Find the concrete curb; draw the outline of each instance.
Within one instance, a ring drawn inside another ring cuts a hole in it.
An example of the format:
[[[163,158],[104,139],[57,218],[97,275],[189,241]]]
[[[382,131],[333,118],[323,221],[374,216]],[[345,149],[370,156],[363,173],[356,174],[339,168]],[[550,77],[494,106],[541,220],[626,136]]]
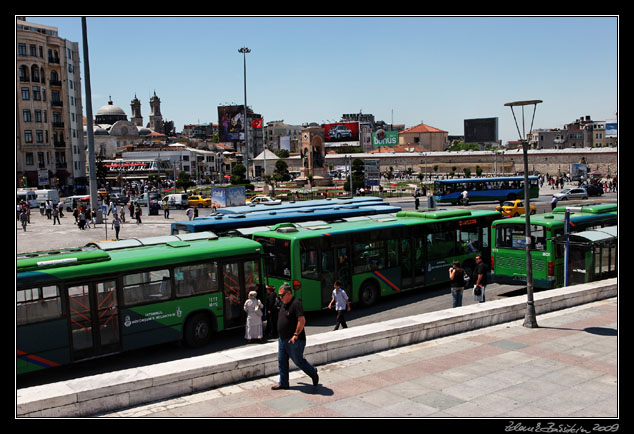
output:
[[[136,368],[58,383],[17,390],[16,413],[18,417],[87,417],[102,413],[198,392],[228,384],[277,374],[277,341],[256,346],[249,346],[191,358]],[[525,315],[526,295],[428,313],[310,336],[305,351],[306,358],[314,365],[319,365],[485,327],[521,319]],[[538,321],[541,314],[618,296],[617,278],[536,293],[534,297]]]

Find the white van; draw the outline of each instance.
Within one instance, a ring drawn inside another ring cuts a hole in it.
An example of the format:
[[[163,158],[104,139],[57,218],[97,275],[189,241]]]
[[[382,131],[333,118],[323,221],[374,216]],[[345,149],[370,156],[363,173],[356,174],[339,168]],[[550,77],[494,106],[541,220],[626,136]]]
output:
[[[178,209],[183,209],[188,208],[189,204],[188,195],[186,194],[169,194],[162,199],[162,202],[168,201],[168,207],[174,207]]]
[[[31,208],[35,208],[39,206],[39,203],[37,199],[37,196],[34,190],[22,189],[18,189],[16,194],[17,198],[17,204],[23,201]]]
[[[45,200],[50,200],[54,206],[59,202],[59,192],[55,189],[42,189],[40,190],[35,190],[37,198],[38,204],[47,202]]]

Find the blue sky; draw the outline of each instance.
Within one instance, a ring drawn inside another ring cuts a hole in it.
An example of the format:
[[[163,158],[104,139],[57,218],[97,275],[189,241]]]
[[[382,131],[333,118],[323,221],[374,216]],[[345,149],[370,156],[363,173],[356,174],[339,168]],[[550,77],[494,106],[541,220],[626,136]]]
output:
[[[131,117],[130,102],[135,95],[141,100],[144,123],[150,118],[149,98],[156,90],[164,119],[174,121],[178,132],[188,123],[218,123],[217,106],[227,103],[243,104],[243,56],[237,50],[244,45],[252,50],[247,56],[247,104],[268,121],[281,119],[290,124],[337,121],[343,113],[361,112],[374,115],[376,119],[412,126],[423,123],[448,131],[450,135],[463,135],[463,119],[499,117],[499,138],[505,142],[519,139],[510,109],[504,103],[521,100],[544,100],[536,109],[534,128],[558,128],[588,114],[595,120],[614,120],[618,109],[618,17],[610,16],[548,17],[544,16],[442,17],[151,17],[87,16],[87,27],[93,113],[110,99]],[[58,27],[60,37],[82,44],[81,17],[27,16],[27,21]]]

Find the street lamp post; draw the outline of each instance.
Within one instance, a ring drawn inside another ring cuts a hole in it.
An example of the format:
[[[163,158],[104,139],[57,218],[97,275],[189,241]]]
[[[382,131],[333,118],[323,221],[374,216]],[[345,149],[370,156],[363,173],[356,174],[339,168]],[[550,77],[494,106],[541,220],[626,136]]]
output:
[[[244,119],[243,123],[244,131],[245,143],[246,165],[246,179],[248,183],[249,177],[249,157],[248,134],[247,109],[247,101],[246,78],[246,54],[252,52],[248,47],[243,47],[238,50],[238,52],[243,54],[244,85]]]
[[[534,107],[529,134],[532,128],[537,104],[543,102],[540,100],[531,100],[529,101],[519,101],[503,104],[510,107],[513,115],[523,149],[524,165],[524,192],[525,220],[525,238],[526,260],[527,304],[525,318],[523,325],[529,328],[537,328],[536,314],[534,305],[533,292],[532,260],[531,251],[532,247],[530,221],[530,213],[527,211],[530,210],[529,185],[528,170],[528,157],[527,153],[528,145],[524,128],[524,106],[529,105],[533,105]],[[522,133],[520,131],[513,108],[518,106],[522,108]]]

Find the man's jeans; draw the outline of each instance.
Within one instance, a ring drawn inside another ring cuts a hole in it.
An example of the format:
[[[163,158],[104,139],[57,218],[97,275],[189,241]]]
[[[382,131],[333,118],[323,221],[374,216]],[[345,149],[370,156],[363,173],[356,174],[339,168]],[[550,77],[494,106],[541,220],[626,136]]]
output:
[[[317,375],[317,371],[303,356],[306,340],[296,340],[294,344],[289,342],[289,338],[278,338],[278,365],[280,378],[279,382],[279,386],[284,387],[289,387],[289,358],[293,360],[294,364],[312,378]]]

